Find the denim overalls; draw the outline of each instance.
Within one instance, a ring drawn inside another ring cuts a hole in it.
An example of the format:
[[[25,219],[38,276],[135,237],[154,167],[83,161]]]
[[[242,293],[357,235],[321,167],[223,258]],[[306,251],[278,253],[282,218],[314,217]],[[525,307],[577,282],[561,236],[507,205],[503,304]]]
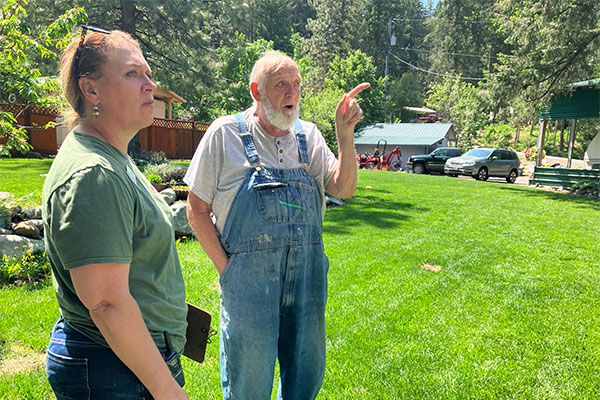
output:
[[[220,278],[221,292],[221,374],[224,399],[270,400],[272,390],[275,362],[279,358],[280,376],[278,399],[314,399],[322,384],[325,368],[325,327],[324,323],[327,288],[328,261],[323,249],[321,205],[319,190],[313,178],[304,168],[280,169],[262,167],[252,138],[242,117],[240,113],[236,116],[248,160],[252,166],[233,201],[220,240],[229,260]],[[295,125],[300,161],[306,166],[309,162],[305,136],[298,120]]]

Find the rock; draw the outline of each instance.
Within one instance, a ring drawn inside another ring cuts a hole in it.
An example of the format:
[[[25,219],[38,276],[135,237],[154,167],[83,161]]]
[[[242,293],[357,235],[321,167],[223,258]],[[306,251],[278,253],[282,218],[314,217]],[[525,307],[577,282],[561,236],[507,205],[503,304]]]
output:
[[[33,208],[28,208],[23,210],[22,213],[26,219],[30,220],[35,219],[41,219],[42,217],[42,208],[43,207],[40,206]]]
[[[193,231],[189,224],[187,217],[187,204],[184,202],[178,202],[171,205],[172,216],[175,234],[179,236],[193,236]]]
[[[162,199],[169,205],[172,205],[177,199],[177,195],[174,190],[170,189],[163,189],[159,194]]]
[[[0,192],[0,202],[10,202],[14,201],[15,197],[12,193],[8,192]]]
[[[26,221],[36,226],[41,234],[43,234],[43,230],[44,228],[42,219],[33,219]]]
[[[43,159],[43,157],[39,152],[31,151],[27,153],[27,156],[28,158]]]
[[[40,231],[35,224],[28,221],[24,221],[19,223],[14,226],[13,231],[18,235],[26,237],[26,238],[35,239],[39,238],[40,234]]]
[[[13,234],[13,231],[10,229],[8,229],[0,228],[0,235],[4,235]]]
[[[22,236],[10,234],[8,235],[0,235],[0,256],[5,254],[9,257],[20,257],[24,251],[30,250],[34,252],[38,251],[42,251],[45,249],[43,240],[28,239]]]

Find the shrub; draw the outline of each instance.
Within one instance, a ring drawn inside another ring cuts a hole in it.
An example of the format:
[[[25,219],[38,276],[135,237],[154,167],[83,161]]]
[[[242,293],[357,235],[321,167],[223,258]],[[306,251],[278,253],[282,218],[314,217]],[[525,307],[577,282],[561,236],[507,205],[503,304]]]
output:
[[[583,180],[585,181],[581,181],[577,182],[571,186],[570,190],[571,192],[575,192],[582,191],[586,189],[596,190],[600,190],[600,183],[596,181],[592,180]]]
[[[44,251],[34,252],[27,250],[19,257],[10,257],[3,255],[0,261],[0,286],[10,284],[16,284],[31,283],[44,280],[50,277],[51,271],[48,260]]]
[[[161,177],[159,175],[153,174],[146,174],[146,177],[150,183],[162,183]]]
[[[165,164],[153,165],[149,165],[144,169],[144,173],[148,180],[153,179],[157,179],[153,176],[161,177],[159,182],[170,185],[184,185],[183,178],[187,171],[188,168],[172,164],[166,163]]]
[[[507,124],[498,124],[494,125],[490,125],[485,127],[482,131],[477,138],[477,143],[482,146],[487,147],[491,147],[508,148],[511,138],[514,133],[515,129]]]
[[[139,155],[138,160],[144,160],[149,165],[163,164],[168,162],[167,158],[164,152],[162,151],[154,152],[156,151],[151,151],[147,152],[145,151],[141,151]]]

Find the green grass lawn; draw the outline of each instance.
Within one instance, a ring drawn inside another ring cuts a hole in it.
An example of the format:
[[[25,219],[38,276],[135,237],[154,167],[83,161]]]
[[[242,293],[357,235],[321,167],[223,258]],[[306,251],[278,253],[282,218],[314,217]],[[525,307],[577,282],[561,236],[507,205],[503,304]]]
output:
[[[9,191],[18,198],[30,195],[24,204],[37,204],[41,203],[41,193],[45,175],[49,170],[53,159],[40,159],[0,158],[0,191]]]
[[[600,286],[598,282],[600,223],[600,203],[589,199],[500,183],[443,177],[360,170],[358,192],[345,206],[328,210],[324,227],[325,250],[330,260],[327,329],[328,362],[325,381],[318,399],[592,399],[600,397]],[[2,366],[19,356],[17,349],[32,356],[42,354],[58,312],[50,283],[37,286],[0,288],[0,337]],[[196,241],[178,244],[187,286],[187,300],[208,310],[213,316],[213,326],[218,327],[218,281],[216,272]],[[220,399],[218,340],[215,336],[203,365],[184,359],[188,394],[194,399]],[[43,370],[38,368],[25,373],[0,375],[0,398],[52,398]],[[5,176],[8,163],[0,159],[0,178]],[[426,263],[441,268],[438,273],[422,267]],[[0,190],[6,190],[2,179]]]

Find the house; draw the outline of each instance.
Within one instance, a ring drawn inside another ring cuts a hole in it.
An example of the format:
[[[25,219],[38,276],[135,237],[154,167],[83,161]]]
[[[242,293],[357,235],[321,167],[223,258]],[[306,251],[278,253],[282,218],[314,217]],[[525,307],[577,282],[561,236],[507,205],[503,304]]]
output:
[[[158,85],[157,86],[154,94],[153,117],[156,118],[167,119],[172,120],[172,103],[184,103],[186,100],[172,91],[167,90]],[[69,131],[66,125],[57,125],[56,134],[57,147],[59,148],[69,132]]]
[[[454,147],[458,139],[451,123],[379,123],[364,126],[355,133],[355,145],[357,153],[372,153],[377,146],[381,153],[385,144],[388,155],[397,146],[399,146],[402,162],[401,169],[406,170],[406,162],[410,156],[420,154],[427,154],[438,147]]]
[[[167,90],[157,85],[154,95],[154,111],[153,116],[156,118],[161,118],[172,119],[172,103],[183,103],[187,101],[172,91]]]

